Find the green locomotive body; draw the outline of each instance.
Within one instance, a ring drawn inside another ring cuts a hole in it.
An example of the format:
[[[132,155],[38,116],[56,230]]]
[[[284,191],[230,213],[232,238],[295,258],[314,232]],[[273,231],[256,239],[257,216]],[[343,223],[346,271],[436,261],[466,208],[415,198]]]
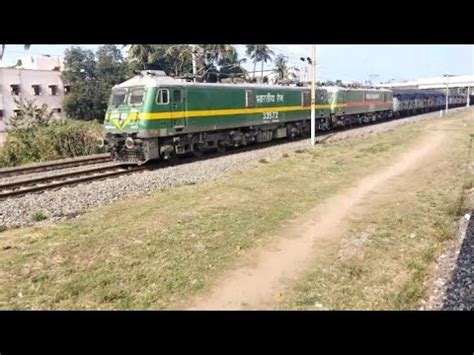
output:
[[[114,87],[105,118],[106,140],[109,150],[115,158],[124,162],[138,164],[157,159],[171,159],[179,155],[190,153],[200,155],[207,150],[215,149],[219,150],[257,142],[266,142],[274,139],[304,135],[310,133],[311,99],[311,90],[307,87],[291,87],[272,85],[240,84],[214,84],[185,82],[171,78],[158,71],[146,71]],[[329,88],[324,87],[316,90],[315,112],[318,130],[328,130],[338,126],[386,117],[392,104],[389,90]]]
[[[276,138],[293,137],[309,132],[310,124],[311,93],[309,88],[266,85],[211,84],[182,82],[166,76],[160,72],[146,72],[114,87],[105,119],[106,140],[114,156],[124,161],[139,163],[159,158],[168,159],[180,154],[189,153],[199,154],[208,149],[225,149],[226,147],[244,145],[254,142],[265,142]],[[330,116],[331,108],[325,89],[317,90],[316,107],[319,122],[326,122]]]

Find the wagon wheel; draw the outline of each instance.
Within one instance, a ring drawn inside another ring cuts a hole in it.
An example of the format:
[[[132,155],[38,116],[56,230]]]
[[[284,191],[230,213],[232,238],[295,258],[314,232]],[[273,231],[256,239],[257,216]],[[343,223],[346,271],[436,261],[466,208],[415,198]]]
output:
[[[223,141],[219,141],[217,145],[217,152],[220,153],[224,153],[227,149],[227,148]]]
[[[170,154],[165,159],[168,164],[173,165],[177,164],[179,159],[178,154],[177,154],[174,152]]]
[[[204,154],[204,152],[201,144],[194,144],[193,147],[193,155],[197,158],[202,158]]]

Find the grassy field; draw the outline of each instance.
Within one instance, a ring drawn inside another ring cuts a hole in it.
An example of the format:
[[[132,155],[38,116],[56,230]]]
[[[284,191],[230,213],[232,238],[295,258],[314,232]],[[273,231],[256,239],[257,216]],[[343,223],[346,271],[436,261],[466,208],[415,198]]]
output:
[[[424,294],[434,262],[444,247],[444,242],[453,237],[454,233],[453,227],[458,218],[467,212],[469,204],[466,192],[474,186],[472,163],[472,154],[468,157],[470,140],[469,133],[474,133],[474,120],[448,120],[441,126],[435,127],[433,123],[424,124],[427,129],[443,129],[448,133],[448,140],[432,159],[420,163],[416,170],[401,178],[395,180],[386,193],[373,196],[365,203],[370,205],[370,210],[362,215],[354,215],[351,219],[351,229],[345,237],[338,250],[316,261],[312,270],[293,290],[290,296],[282,303],[281,308],[292,309],[418,309]],[[465,113],[456,117],[468,117]]]
[[[179,308],[190,296],[209,288],[217,277],[227,270],[245,261],[249,251],[258,246],[271,242],[272,236],[282,225],[363,176],[384,166],[416,140],[431,123],[426,122],[404,126],[383,134],[321,145],[283,155],[281,159],[273,163],[262,161],[256,168],[221,179],[172,189],[139,198],[120,201],[92,211],[76,219],[56,224],[44,224],[0,233],[0,309],[150,309]],[[452,143],[441,152],[446,163],[432,166],[433,174],[443,175],[441,179],[426,175],[413,183],[423,185],[407,200],[402,192],[398,195],[400,206],[388,215],[376,208],[369,219],[354,220],[352,237],[373,229],[370,240],[348,258],[326,259],[315,267],[303,284],[297,287],[284,307],[308,308],[319,302],[330,308],[375,307],[409,308],[415,305],[423,290],[421,284],[427,273],[430,263],[440,248],[439,241],[449,237],[450,225],[457,211],[454,205],[461,181],[460,169],[465,157],[467,131],[473,127],[470,121],[465,128],[458,120],[452,120],[453,134]],[[396,238],[386,236],[392,232],[389,227],[379,228],[374,224],[380,221],[390,223],[402,231],[405,224],[417,237],[413,238],[403,233]],[[374,268],[386,271],[371,273]],[[439,236],[430,233],[444,231]],[[446,169],[456,169],[446,174]]]

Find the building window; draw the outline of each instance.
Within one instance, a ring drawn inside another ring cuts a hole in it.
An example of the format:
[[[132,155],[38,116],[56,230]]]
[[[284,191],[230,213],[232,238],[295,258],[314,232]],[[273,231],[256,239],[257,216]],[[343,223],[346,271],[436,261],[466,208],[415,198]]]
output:
[[[157,95],[157,103],[165,105],[169,103],[169,93],[168,89],[159,89]]]
[[[2,110],[0,110],[0,121],[3,121],[4,113],[4,111]]]
[[[20,94],[20,86],[17,84],[13,84],[9,86],[11,86],[11,94],[17,96]]]
[[[62,110],[61,108],[55,108],[54,111],[59,114],[63,111]]]
[[[70,85],[64,85],[64,92],[65,94],[69,94],[71,90],[71,89]]]
[[[255,105],[255,100],[253,90],[246,90],[246,107],[254,107]]]
[[[37,96],[39,96],[41,92],[41,88],[40,85],[32,85],[34,95]]]
[[[57,85],[51,85],[49,86],[50,90],[50,95],[55,96],[57,95]]]

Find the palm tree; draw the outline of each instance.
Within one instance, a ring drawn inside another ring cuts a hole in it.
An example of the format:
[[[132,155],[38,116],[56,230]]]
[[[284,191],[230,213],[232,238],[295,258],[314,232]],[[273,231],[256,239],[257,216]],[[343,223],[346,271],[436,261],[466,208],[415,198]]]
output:
[[[275,67],[273,71],[277,76],[275,82],[275,83],[283,81],[289,79],[290,76],[294,76],[294,74],[290,73],[290,67],[288,67],[287,62],[284,55],[280,54],[281,55],[278,55],[275,61]]]
[[[227,44],[202,44],[200,45],[195,45],[196,52],[195,50],[198,71],[200,74],[202,79],[213,82],[217,80],[218,73],[217,66],[223,61],[227,59],[232,57],[236,52],[235,48],[231,45]]]
[[[255,78],[256,66],[257,61],[255,59],[255,49],[257,45],[253,44],[249,44],[247,45],[246,46],[246,55],[250,57],[253,61],[254,65],[253,72],[253,78]]]
[[[5,44],[2,44],[0,48],[0,61],[3,57],[4,51],[6,46]],[[24,49],[27,50],[29,49],[31,45],[24,45]]]
[[[224,58],[228,57],[232,55],[236,52],[235,48],[231,45],[227,44],[209,44],[203,46],[204,50],[211,60],[215,62],[218,62]]]
[[[247,72],[242,66],[242,63],[246,62],[246,58],[239,59],[237,51],[231,51],[226,56],[219,61],[220,70],[221,78],[225,78],[232,75],[232,81],[236,75],[241,75]]]
[[[192,67],[192,49],[189,45],[183,44],[185,45],[172,45],[167,48],[164,53],[165,61],[170,64],[171,69],[175,76],[180,76],[185,74],[188,68]]]
[[[261,62],[261,77],[263,81],[263,73],[264,63],[265,63],[272,60],[272,55],[274,55],[273,51],[269,49],[267,45],[247,45],[247,50],[246,52],[254,62],[254,79],[255,77],[255,71],[256,63]]]

